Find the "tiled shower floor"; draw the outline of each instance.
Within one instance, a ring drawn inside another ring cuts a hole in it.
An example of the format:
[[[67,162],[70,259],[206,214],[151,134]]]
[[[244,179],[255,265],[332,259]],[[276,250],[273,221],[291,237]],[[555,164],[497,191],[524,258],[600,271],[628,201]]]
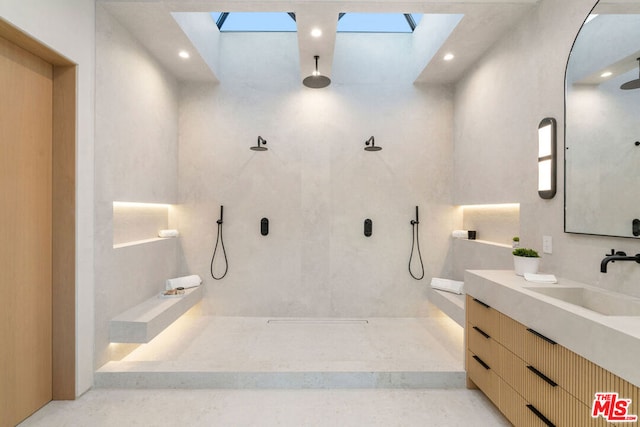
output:
[[[392,426],[493,427],[510,425],[481,392],[464,388],[462,328],[445,316],[422,318],[368,318],[367,322],[313,321],[307,318],[292,322],[268,321],[280,319],[254,318],[207,317],[191,312],[176,322],[150,343],[140,346],[121,361],[108,363],[96,375],[96,381],[104,387],[91,390],[77,400],[51,402],[24,422],[20,427],[80,426],[105,427],[129,425],[150,426],[356,426],[383,427]]]
[[[190,313],[177,321],[149,343],[140,346],[121,360],[108,363],[95,374],[98,387],[154,388],[161,387],[192,388],[363,388],[382,387],[415,388],[459,388],[464,386],[463,341],[463,329],[446,316],[414,318],[320,319],[298,319],[202,316]]]

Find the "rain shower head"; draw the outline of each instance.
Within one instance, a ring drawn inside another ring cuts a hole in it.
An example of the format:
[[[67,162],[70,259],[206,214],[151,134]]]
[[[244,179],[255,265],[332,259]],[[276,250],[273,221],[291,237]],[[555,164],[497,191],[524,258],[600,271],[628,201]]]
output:
[[[314,55],[315,63],[315,70],[311,76],[306,77],[303,81],[303,85],[310,88],[323,88],[329,86],[331,80],[327,77],[320,74],[318,68],[318,63],[319,55]]]
[[[640,87],[640,78],[634,80],[632,80],[621,85],[620,89],[624,90],[639,89]],[[639,70],[640,68],[640,58],[636,58],[639,62]]]
[[[378,151],[382,150],[382,147],[376,146],[375,147],[375,143],[374,136],[371,136],[366,142],[365,140],[365,145],[366,145],[364,149],[366,151]]]
[[[261,136],[258,136],[257,142],[257,146],[251,146],[250,149],[254,151],[267,151],[268,149],[267,147],[261,146],[261,144],[264,145],[268,144],[267,143],[266,139],[265,141]]]

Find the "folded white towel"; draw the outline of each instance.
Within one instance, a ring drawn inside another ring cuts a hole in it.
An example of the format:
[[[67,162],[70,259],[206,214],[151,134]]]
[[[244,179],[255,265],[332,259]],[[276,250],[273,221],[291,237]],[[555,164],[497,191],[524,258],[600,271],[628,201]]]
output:
[[[453,230],[452,232],[452,236],[453,238],[462,239],[468,239],[469,235],[469,231],[467,230]]]
[[[524,276],[525,280],[532,282],[541,283],[547,283],[552,284],[557,283],[557,278],[552,274],[542,274],[524,273]]]
[[[179,234],[178,230],[174,229],[163,229],[158,231],[158,236],[162,238],[166,238],[177,237]]]
[[[199,275],[188,275],[190,276],[185,276],[166,280],[166,290],[175,289],[181,287],[186,289],[198,286],[202,283],[202,281]]]
[[[464,294],[464,282],[447,279],[437,278],[432,278],[431,283],[431,288],[458,294]]]

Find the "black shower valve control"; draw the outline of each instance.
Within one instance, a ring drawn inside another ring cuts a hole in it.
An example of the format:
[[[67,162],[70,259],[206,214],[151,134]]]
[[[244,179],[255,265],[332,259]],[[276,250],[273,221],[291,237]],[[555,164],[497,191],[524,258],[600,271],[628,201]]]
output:
[[[372,220],[367,218],[367,219],[364,220],[364,236],[369,237],[372,235]]]
[[[269,219],[265,217],[266,218],[262,218],[260,222],[260,231],[262,236],[267,236],[269,233]]]

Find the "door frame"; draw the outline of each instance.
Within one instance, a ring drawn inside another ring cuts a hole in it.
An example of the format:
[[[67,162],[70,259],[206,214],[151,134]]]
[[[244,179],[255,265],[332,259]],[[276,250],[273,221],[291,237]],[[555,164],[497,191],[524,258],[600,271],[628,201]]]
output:
[[[0,17],[0,36],[48,62],[53,65],[53,101],[52,162],[52,396],[53,400],[73,400],[76,396],[76,138],[77,97],[76,97],[77,65],[7,22]]]

